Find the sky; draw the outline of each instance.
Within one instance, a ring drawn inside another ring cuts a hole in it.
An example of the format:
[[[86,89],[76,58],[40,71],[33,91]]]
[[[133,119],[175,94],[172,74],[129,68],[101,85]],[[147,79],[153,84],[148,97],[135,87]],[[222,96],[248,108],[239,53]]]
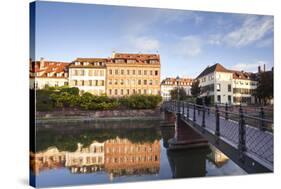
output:
[[[68,62],[72,61],[78,57],[110,57],[113,51],[117,52],[140,53],[159,53],[161,60],[161,78],[178,76],[183,77],[196,77],[208,66],[219,63],[228,69],[256,72],[259,65],[266,65],[266,69],[271,69],[274,63],[273,52],[274,20],[273,16],[209,12],[165,9],[116,6],[72,3],[44,2],[40,1],[36,2],[35,23],[30,25],[35,27],[35,59],[38,60],[42,57],[47,60],[56,61],[64,61]]]

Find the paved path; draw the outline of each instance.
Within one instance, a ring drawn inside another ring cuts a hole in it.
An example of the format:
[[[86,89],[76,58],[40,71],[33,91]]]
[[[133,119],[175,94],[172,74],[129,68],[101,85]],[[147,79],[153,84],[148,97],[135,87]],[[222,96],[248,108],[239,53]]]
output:
[[[246,126],[246,151],[248,155],[254,158],[258,161],[271,167],[273,167],[273,134],[267,131],[261,131],[260,129],[247,125]],[[227,120],[220,116],[220,135],[221,139],[236,148],[238,148],[238,132],[239,126],[238,122],[231,120]],[[206,125],[205,129],[211,133],[215,135],[215,130],[216,124],[215,115],[212,111],[208,114],[206,111],[205,116],[205,125]],[[198,110],[194,110],[196,111],[196,124],[202,126],[202,120],[203,114],[201,111],[198,115]],[[193,109],[189,109],[189,120],[193,120]],[[184,108],[184,119],[187,119],[186,110]]]

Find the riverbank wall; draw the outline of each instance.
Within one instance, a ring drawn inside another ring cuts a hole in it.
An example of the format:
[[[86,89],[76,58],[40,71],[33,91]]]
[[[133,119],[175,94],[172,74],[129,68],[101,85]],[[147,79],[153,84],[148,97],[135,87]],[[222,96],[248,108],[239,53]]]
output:
[[[159,120],[163,119],[163,116],[159,108],[157,109],[152,109],[130,110],[113,110],[93,111],[71,110],[56,111],[48,112],[36,112],[36,122],[38,123],[53,122],[75,122],[88,121],[109,120]]]

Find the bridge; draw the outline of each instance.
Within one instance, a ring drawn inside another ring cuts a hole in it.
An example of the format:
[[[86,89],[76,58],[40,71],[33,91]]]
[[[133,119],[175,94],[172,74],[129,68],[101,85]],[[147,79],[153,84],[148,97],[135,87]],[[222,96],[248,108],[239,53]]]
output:
[[[273,120],[266,117],[267,110],[262,107],[258,110],[252,111],[247,110],[247,107],[240,106],[238,107],[226,105],[222,106],[217,105],[212,107],[180,101],[167,101],[163,103],[161,108],[167,113],[171,113],[177,117],[175,127],[179,127],[177,135],[189,137],[187,134],[191,128],[199,134],[206,140],[224,153],[248,173],[260,173],[273,172]],[[177,143],[177,136],[176,135],[170,143]],[[195,140],[201,143],[203,142],[197,138]],[[180,144],[182,142],[178,140]]]

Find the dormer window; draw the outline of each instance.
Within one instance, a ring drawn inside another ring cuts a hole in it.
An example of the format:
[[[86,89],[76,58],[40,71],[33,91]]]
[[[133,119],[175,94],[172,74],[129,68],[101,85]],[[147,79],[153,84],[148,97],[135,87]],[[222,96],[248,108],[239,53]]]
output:
[[[51,73],[47,73],[47,76],[50,77],[51,75]]]
[[[76,67],[78,65],[80,65],[80,62],[75,62]]]
[[[85,66],[89,65],[89,62],[84,62],[83,65]]]
[[[55,71],[56,69],[57,68],[52,68],[52,71]]]
[[[61,77],[62,75],[62,73],[57,73],[57,75],[56,73],[57,77]]]

